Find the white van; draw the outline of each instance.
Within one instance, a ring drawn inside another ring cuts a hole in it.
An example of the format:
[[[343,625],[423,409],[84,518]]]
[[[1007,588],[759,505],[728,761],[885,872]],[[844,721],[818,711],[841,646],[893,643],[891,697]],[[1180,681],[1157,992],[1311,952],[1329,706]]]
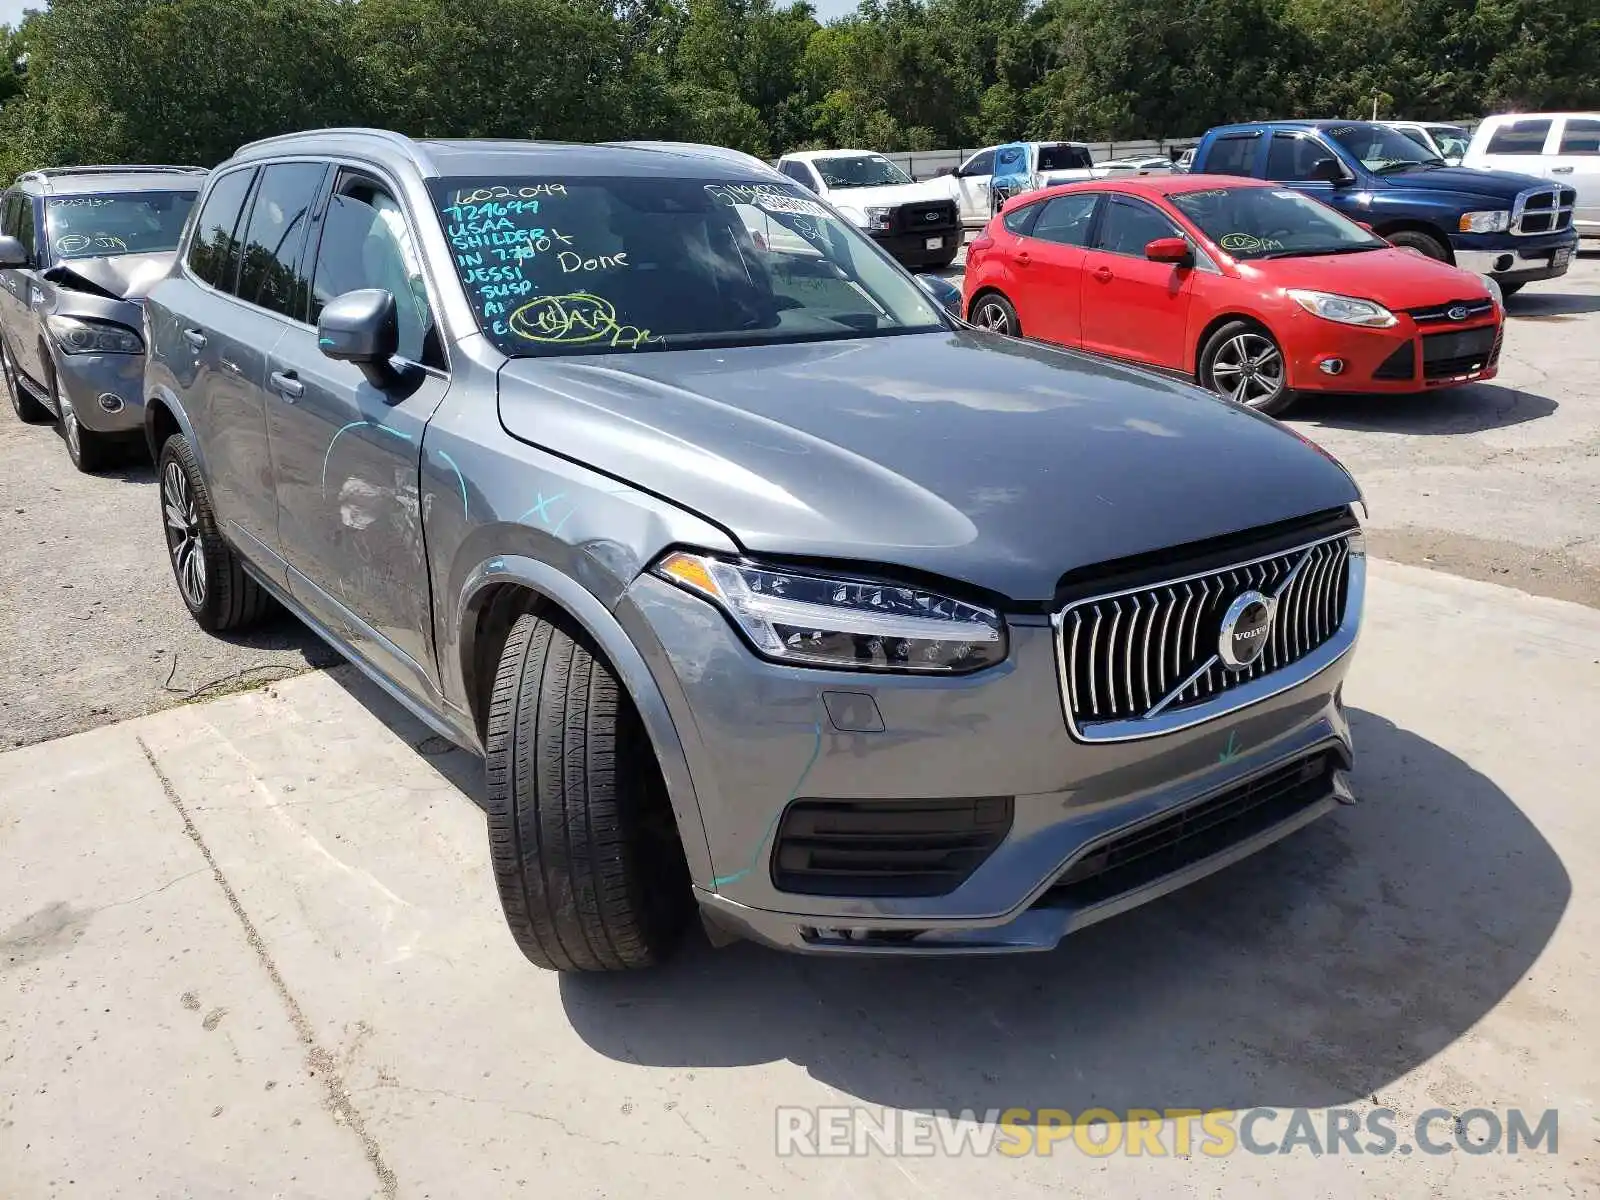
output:
[[[1463,161],[1463,166],[1520,172],[1572,187],[1578,192],[1572,220],[1581,237],[1600,237],[1600,112],[1497,115],[1486,118],[1474,133]]]

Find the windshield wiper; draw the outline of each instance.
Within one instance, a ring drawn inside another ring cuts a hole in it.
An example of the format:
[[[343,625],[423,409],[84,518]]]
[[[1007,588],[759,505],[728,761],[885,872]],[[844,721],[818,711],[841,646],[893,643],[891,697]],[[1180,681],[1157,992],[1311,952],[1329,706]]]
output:
[[[1432,161],[1411,160],[1405,161],[1389,162],[1372,169],[1374,174],[1380,175],[1399,170],[1408,170],[1419,167],[1436,165],[1441,166],[1445,165],[1442,160]]]
[[[1273,251],[1255,257],[1259,259],[1277,259],[1293,257],[1330,256],[1341,254],[1358,253],[1381,249],[1381,245],[1367,244],[1320,248],[1298,248]]]

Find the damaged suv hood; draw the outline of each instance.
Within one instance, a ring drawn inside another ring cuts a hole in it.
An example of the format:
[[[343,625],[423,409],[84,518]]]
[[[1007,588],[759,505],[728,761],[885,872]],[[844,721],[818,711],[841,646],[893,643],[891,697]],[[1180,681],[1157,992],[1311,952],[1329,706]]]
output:
[[[59,286],[97,293],[113,299],[139,300],[145,298],[156,283],[167,275],[175,259],[175,252],[159,252],[83,258],[62,259],[43,274]]]
[[[501,370],[500,419],[510,434],[658,494],[721,525],[749,552],[888,563],[962,581],[1019,601],[1046,601],[1069,570],[1341,507],[1359,498],[1354,483],[1338,463],[1279,424],[1189,385],[1099,360],[974,331],[925,333],[816,343],[512,360]]]

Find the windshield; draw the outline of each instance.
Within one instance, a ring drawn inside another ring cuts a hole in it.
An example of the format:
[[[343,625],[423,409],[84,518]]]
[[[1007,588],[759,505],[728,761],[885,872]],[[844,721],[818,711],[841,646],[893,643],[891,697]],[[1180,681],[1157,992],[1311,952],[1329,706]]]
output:
[[[47,241],[57,258],[69,259],[175,250],[197,192],[144,192],[46,198]]]
[[[914,182],[908,175],[893,163],[879,155],[860,155],[856,156],[833,156],[811,160],[812,164],[830,189],[842,189],[907,184]]]
[[[1459,127],[1443,125],[1431,125],[1426,128],[1442,154],[1448,158],[1459,158],[1464,156],[1470,144],[1470,135],[1466,130]]]
[[[1038,170],[1044,172],[1064,170],[1085,169],[1092,167],[1092,158],[1087,148],[1073,145],[1041,145],[1039,149]]]
[[[869,241],[812,196],[791,183],[723,182],[650,176],[572,180],[494,177],[437,179],[431,186],[457,269],[483,333],[508,357],[587,354],[820,340],[929,331],[946,327],[933,300]]]
[[[1260,259],[1360,252],[1382,248],[1388,244],[1318,201],[1297,192],[1258,187],[1208,189],[1171,195],[1170,202],[1218,245],[1236,259]]]
[[[1403,170],[1420,165],[1444,165],[1442,159],[1404,133],[1388,127],[1369,123],[1353,123],[1324,129],[1326,134],[1362,162],[1367,169],[1380,174],[1388,171]]]

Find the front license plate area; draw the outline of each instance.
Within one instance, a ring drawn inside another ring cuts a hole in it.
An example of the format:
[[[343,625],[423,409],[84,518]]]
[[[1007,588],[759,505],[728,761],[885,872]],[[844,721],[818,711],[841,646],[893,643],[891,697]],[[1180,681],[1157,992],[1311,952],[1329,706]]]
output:
[[[931,250],[943,248],[943,237],[930,237],[925,240],[925,248]]]

